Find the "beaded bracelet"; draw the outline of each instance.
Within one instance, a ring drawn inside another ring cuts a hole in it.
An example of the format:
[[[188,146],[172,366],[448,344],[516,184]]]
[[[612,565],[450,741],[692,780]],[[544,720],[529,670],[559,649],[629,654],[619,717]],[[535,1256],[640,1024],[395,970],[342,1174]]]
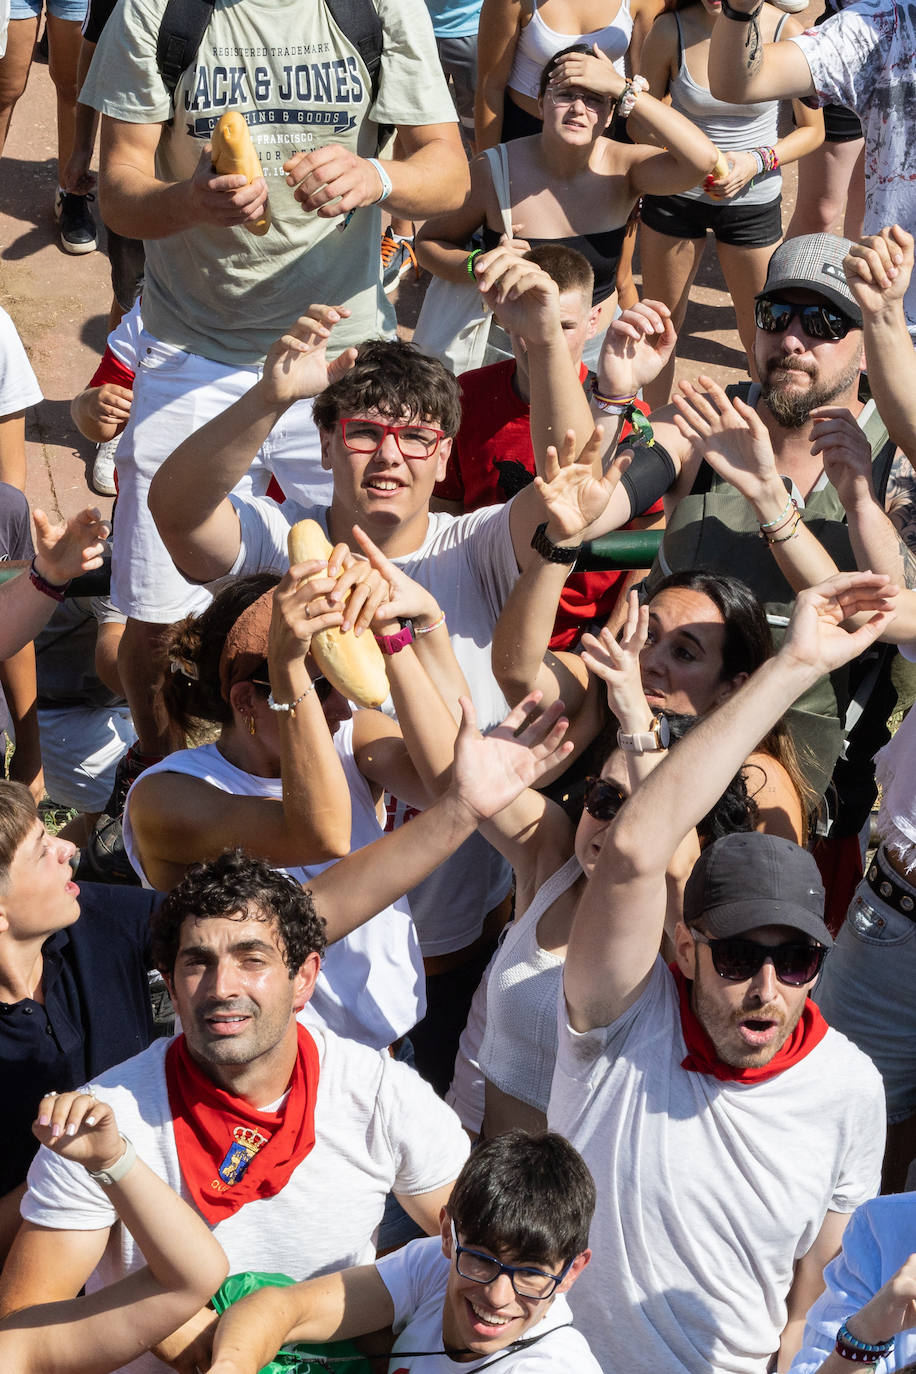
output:
[[[283,713],[288,712],[291,720],[295,718],[296,709],[301,703],[314,689],[316,684],[315,680],[311,680],[307,688],[291,703],[287,703],[277,702],[274,698],[272,692],[269,693],[267,703],[271,711]]]
[[[466,270],[470,278],[476,283],[476,279],[473,266],[474,260],[485,250],[481,249],[476,249],[468,254],[465,263]]]
[[[48,581],[38,572],[36,564],[36,556],[30,562],[29,575],[29,580],[36,589],[56,602],[63,602],[71,579],[69,579],[62,584],[53,584]]]
[[[413,625],[414,635],[417,636],[428,634],[444,625],[446,621],[446,612],[441,610],[439,616],[427,626],[423,626]]]
[[[801,512],[797,511],[788,523],[792,526],[786,530],[788,532],[774,534],[761,530],[759,535],[766,543],[770,545],[787,542],[795,536],[802,521]],[[787,529],[784,525],[783,529]]]
[[[796,500],[790,495],[788,498],[786,506],[778,518],[772,521],[760,523],[759,527],[761,531],[773,529],[777,528],[790,518],[792,511],[798,509]]]
[[[617,416],[624,415],[636,400],[636,393],[619,397],[602,395],[598,390],[595,382],[593,381],[590,388],[592,396],[596,404],[603,412]]]
[[[873,1344],[857,1340],[848,1330],[848,1317],[837,1333],[835,1350],[840,1357],[855,1363],[874,1364],[892,1353],[895,1343],[894,1338],[878,1343]]]
[[[618,115],[622,119],[627,119],[632,112],[638,96],[649,89],[649,83],[646,78],[640,75],[635,75],[627,80],[623,91],[617,102]]]
[[[760,158],[762,165],[760,171],[772,172],[778,169],[780,164],[778,155],[774,147],[770,146],[762,146],[752,151]]]

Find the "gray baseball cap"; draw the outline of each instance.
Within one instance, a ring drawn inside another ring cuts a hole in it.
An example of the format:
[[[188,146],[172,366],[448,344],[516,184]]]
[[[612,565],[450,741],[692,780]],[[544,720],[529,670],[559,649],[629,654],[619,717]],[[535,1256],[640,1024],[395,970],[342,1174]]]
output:
[[[704,929],[713,939],[739,935],[762,926],[785,926],[800,931],[819,944],[829,947],[834,943],[823,918],[825,892],[814,858],[798,845],[782,837],[752,832],[726,835],[706,847],[692,870],[684,891],[683,917],[688,926],[702,921]]]
[[[758,298],[771,296],[782,290],[803,289],[817,292],[861,326],[862,318],[860,309],[848,285],[843,268],[843,258],[854,245],[850,239],[827,233],[816,233],[788,239],[775,250],[769,261],[766,283]]]

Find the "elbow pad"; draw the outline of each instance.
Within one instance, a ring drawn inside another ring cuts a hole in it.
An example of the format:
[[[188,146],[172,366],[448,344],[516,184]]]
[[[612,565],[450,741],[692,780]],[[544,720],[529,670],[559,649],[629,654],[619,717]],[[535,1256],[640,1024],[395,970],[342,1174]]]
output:
[[[631,450],[633,454],[632,462],[620,480],[630,499],[630,519],[643,514],[671,487],[677,475],[676,465],[667,450],[657,441],[650,445],[641,439],[633,443],[624,442],[619,445],[618,451]]]

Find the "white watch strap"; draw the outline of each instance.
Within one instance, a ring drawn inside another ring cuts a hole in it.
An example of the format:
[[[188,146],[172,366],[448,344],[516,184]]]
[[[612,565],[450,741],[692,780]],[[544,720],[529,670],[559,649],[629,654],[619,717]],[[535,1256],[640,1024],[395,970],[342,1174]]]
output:
[[[121,1134],[121,1139],[124,1144],[124,1153],[109,1169],[97,1171],[87,1170],[87,1172],[92,1179],[103,1186],[109,1186],[120,1181],[135,1163],[137,1157],[135,1147],[129,1139]]]

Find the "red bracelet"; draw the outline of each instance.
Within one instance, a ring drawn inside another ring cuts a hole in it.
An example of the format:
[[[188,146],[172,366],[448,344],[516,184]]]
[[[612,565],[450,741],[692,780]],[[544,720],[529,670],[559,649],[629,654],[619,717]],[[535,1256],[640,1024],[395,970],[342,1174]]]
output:
[[[36,557],[32,558],[29,571],[29,580],[37,590],[57,602],[63,602],[65,598],[71,579],[60,585],[56,585],[49,582],[38,572],[36,565]]]

